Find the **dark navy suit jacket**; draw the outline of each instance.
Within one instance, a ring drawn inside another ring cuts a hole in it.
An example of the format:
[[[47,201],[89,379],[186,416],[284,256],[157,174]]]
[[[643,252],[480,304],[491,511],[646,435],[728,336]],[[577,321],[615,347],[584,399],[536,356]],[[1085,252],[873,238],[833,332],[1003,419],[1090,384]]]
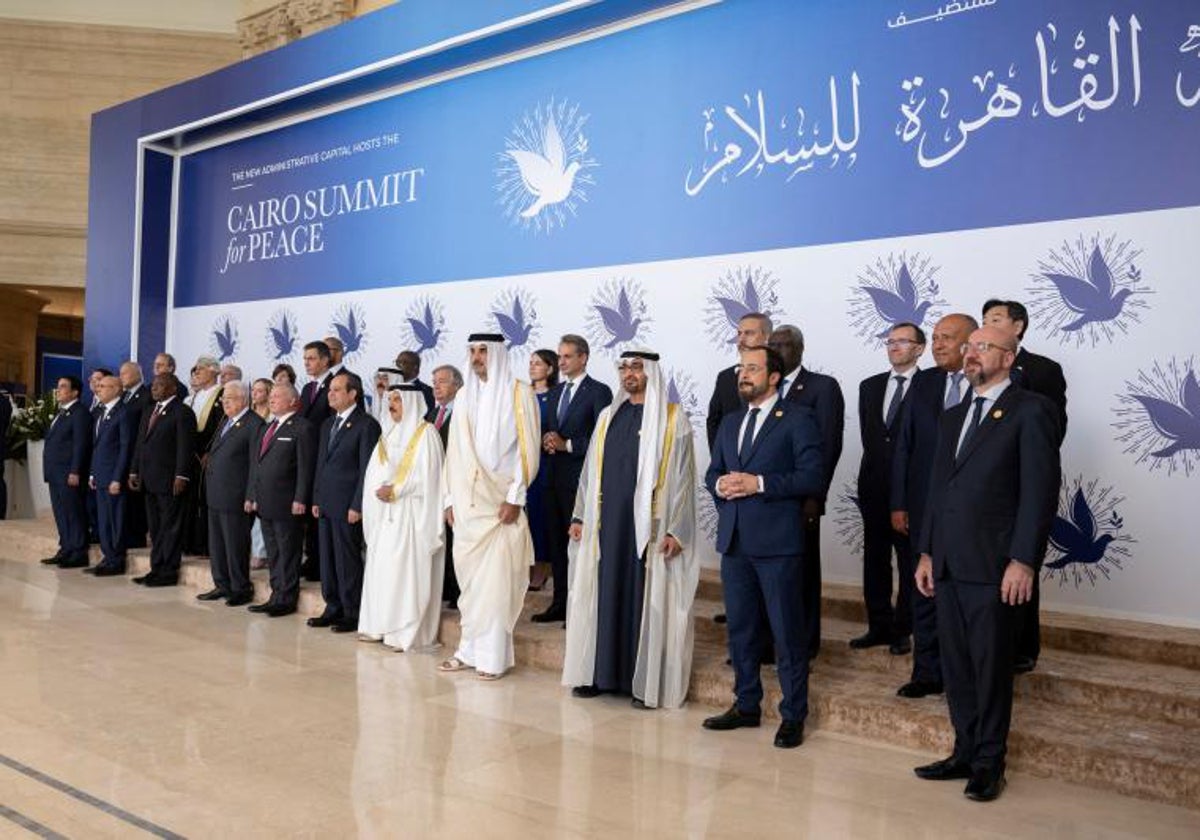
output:
[[[85,486],[89,472],[92,438],[91,414],[82,401],[78,400],[52,423],[45,438],[43,461],[43,478],[47,483],[65,484],[70,473],[80,477],[81,486]]]
[[[863,449],[857,484],[857,494],[861,508],[865,511],[870,510],[877,516],[881,511],[885,517],[889,510],[892,461],[895,433],[899,428],[903,412],[897,412],[890,425],[885,423],[884,408],[887,387],[895,372],[890,370],[864,379],[860,384],[858,407],[860,432]],[[909,398],[912,383],[910,378],[905,387],[904,400]]]
[[[337,418],[336,414],[326,419],[320,431],[312,504],[319,507],[324,517],[344,519],[348,510],[362,511],[363,484],[367,467],[382,430],[377,421],[365,411],[356,407],[331,443],[330,435]]]
[[[110,413],[108,419],[99,421],[94,440],[90,474],[99,492],[107,492],[107,485],[114,481],[124,484],[129,473],[137,431],[137,424],[141,414],[118,401]],[[104,418],[102,407],[100,417]]]
[[[824,501],[827,496],[842,451],[845,419],[845,401],[837,380],[830,376],[814,372],[802,367],[795,381],[790,383],[785,397],[789,402],[810,408],[820,434],[823,469],[823,480],[819,489],[810,495]]]
[[[552,389],[548,399],[548,422],[542,433],[553,431],[571,443],[571,450],[542,456],[541,464],[547,471],[547,483],[553,487],[566,487],[573,493],[578,484],[592,434],[601,411],[612,402],[612,392],[609,386],[587,375],[582,380],[567,406],[567,412],[562,424],[558,423],[558,407],[566,384],[561,382]]]
[[[891,511],[907,511],[909,518],[909,535],[914,546],[920,544],[920,531],[929,490],[937,439],[938,426],[943,410],[947,374],[943,369],[935,367],[918,371],[913,377],[896,424],[892,457],[891,490]]]
[[[1059,428],[1055,405],[1044,396],[1010,385],[983,417],[978,429],[956,457],[960,434],[971,407],[969,400],[941,415],[930,493],[921,532],[920,551],[933,557],[935,579],[943,579],[948,572],[957,581],[998,585],[1011,558],[1039,570],[1057,505],[1060,481]]]
[[[824,479],[820,433],[810,411],[780,399],[765,417],[759,416],[760,428],[745,462],[739,456],[739,430],[747,408],[725,416],[718,430],[705,483],[714,499],[718,515],[716,550],[721,553],[729,553],[736,533],[736,548],[739,553],[754,557],[799,556],[803,550],[803,529],[797,526],[803,516],[803,498],[820,494]],[[745,472],[763,476],[763,492],[736,500],[721,499],[716,492],[717,479],[728,472]]]

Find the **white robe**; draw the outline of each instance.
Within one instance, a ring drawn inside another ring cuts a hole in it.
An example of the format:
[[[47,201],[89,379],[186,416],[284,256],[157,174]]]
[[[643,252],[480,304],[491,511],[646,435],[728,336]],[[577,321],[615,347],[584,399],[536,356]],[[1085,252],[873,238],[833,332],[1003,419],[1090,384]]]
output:
[[[651,504],[651,527],[645,547],[646,569],[642,615],[632,693],[649,707],[680,707],[686,699],[690,679],[694,636],[692,608],[699,577],[699,561],[695,548],[695,510],[696,480],[691,426],[683,410],[674,405],[668,410],[662,459],[656,472]],[[574,517],[583,521],[582,539],[569,545],[570,569],[565,656],[562,681],[567,686],[588,686],[594,682],[598,602],[600,491],[605,433],[615,408],[608,406],[599,417],[589,447],[577,494]],[[682,552],[668,561],[658,547],[668,533],[682,545]]]
[[[524,490],[537,474],[540,449],[540,417],[536,399],[529,384],[512,381],[514,410],[508,421],[516,425],[517,456],[513,475],[494,472],[483,465],[477,455],[470,411],[459,408],[451,422],[445,466],[446,499],[454,514],[454,565],[460,590],[461,642],[455,657],[482,672],[499,675],[514,665],[512,633],[524,605],[529,573],[535,555],[524,509],[515,522],[505,525],[497,517],[502,502],[523,503]]]
[[[441,441],[432,426],[422,420],[410,434],[408,424],[391,424],[379,441],[366,470],[363,488],[363,524],[366,547],[366,560],[358,632],[371,636],[381,636],[385,645],[402,650],[431,647],[438,642],[445,549],[441,483],[443,460]],[[393,484],[393,501],[384,503],[375,496],[375,490],[383,484]]]

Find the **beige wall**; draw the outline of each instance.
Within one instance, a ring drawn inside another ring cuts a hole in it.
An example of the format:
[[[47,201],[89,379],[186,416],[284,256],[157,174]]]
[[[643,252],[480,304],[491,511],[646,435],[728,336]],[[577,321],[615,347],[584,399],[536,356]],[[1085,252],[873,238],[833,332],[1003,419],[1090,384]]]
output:
[[[85,262],[89,128],[91,113],[231,63],[241,58],[236,35],[170,32],[147,29],[23,21],[0,18],[0,284],[83,287]]]

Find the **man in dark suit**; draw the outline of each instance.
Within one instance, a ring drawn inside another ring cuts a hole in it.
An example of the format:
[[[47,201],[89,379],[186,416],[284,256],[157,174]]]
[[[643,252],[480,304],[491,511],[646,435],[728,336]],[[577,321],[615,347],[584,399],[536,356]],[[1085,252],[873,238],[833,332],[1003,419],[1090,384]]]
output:
[[[122,402],[129,416],[129,421],[135,431],[135,449],[136,447],[136,430],[140,429],[144,416],[151,408],[150,388],[143,382],[143,373],[140,365],[132,361],[126,361],[120,366],[119,375],[123,391]],[[124,534],[125,548],[142,548],[146,546],[147,523],[145,501],[141,492],[126,489],[125,511],[126,521]]]
[[[721,370],[718,374],[710,400],[706,421],[707,440],[711,451],[716,439],[718,429],[724,416],[741,410],[745,406],[739,394],[737,368],[737,364]],[[762,313],[748,313],[738,321],[737,334],[737,349],[739,353],[748,346],[766,346],[773,327],[770,317]]]
[[[821,489],[804,500],[802,523],[805,543],[802,591],[810,659],[816,657],[819,651],[821,635],[821,574],[820,521],[825,512],[826,501],[843,446],[845,415],[845,402],[839,384],[833,377],[808,370],[802,366],[804,340],[801,331],[793,325],[784,325],[772,331],[768,344],[783,357],[784,373],[780,388],[782,398],[810,409],[820,433],[824,483]]]
[[[148,574],[134,578],[133,582],[150,587],[172,586],[177,585],[182,553],[182,534],[185,496],[195,468],[194,445],[196,430],[195,415],[178,394],[176,380],[170,372],[155,375],[151,385],[151,396],[155,403],[154,408],[144,417],[137,439],[128,483],[132,489],[144,489],[151,542],[151,569]]]
[[[221,399],[223,419],[207,450],[205,462],[205,487],[208,522],[208,543],[214,588],[197,596],[198,600],[209,601],[225,599],[228,606],[240,606],[251,602],[254,590],[249,575],[252,517],[244,508],[251,460],[257,456],[256,444],[263,422],[257,414],[249,410],[249,394],[244,382],[234,380],[224,384]]]
[[[100,565],[84,570],[100,577],[122,575],[126,570],[125,509],[128,497],[127,481],[138,429],[136,423],[141,417],[126,407],[121,400],[122,391],[119,379],[111,375],[102,378],[96,387],[100,403],[95,414],[89,487],[96,500],[97,520],[102,558]]]
[[[1065,437],[1067,426],[1067,411],[1066,382],[1060,364],[1046,357],[1029,352],[1022,343],[1029,323],[1028,311],[1020,302],[994,299],[986,302],[983,308],[983,325],[997,327],[1009,335],[1018,343],[1019,347],[1010,375],[1013,384],[1043,395],[1054,404],[1059,427],[1059,447]],[[1021,608],[1017,634],[1017,652],[1014,666],[1017,673],[1027,673],[1035,668],[1040,652],[1040,580],[1035,579],[1032,598]]]
[[[207,541],[209,526],[207,513],[204,463],[211,443],[224,419],[221,402],[220,363],[214,357],[205,355],[197,358],[191,372],[193,389],[184,401],[193,411],[197,421],[197,432],[195,438],[195,466],[193,470],[196,480],[189,487],[184,504],[184,551],[190,555],[207,556],[209,552]]]
[[[357,405],[364,386],[357,375],[343,371],[335,375],[328,388],[329,405],[335,414],[326,420],[320,431],[313,491],[312,515],[318,522],[322,568],[321,579],[325,608],[322,615],[308,619],[309,627],[329,627],[337,633],[357,631],[362,584],[364,543],[361,519],[364,476],[381,432],[378,422]]]
[[[166,373],[170,375],[176,384],[176,393],[182,402],[190,393],[189,387],[177,375],[177,363],[175,358],[171,353],[161,352],[155,356],[152,368],[153,378],[161,374]]]
[[[327,375],[330,382],[333,376],[343,372],[354,373],[344,365],[345,349],[344,342],[337,336],[331,335],[326,337],[322,340],[329,349],[331,357]],[[367,410],[366,394],[360,394],[357,400],[358,408]]]
[[[462,373],[452,365],[442,365],[433,370],[431,376],[435,405],[423,419],[433,424],[439,435],[444,449],[448,446],[448,437],[453,414],[456,395],[463,384]],[[448,523],[445,528],[445,558],[442,597],[450,609],[457,609],[457,600],[460,592],[453,564],[453,529]]]
[[[1029,390],[1010,386],[1010,371],[1016,359],[1017,343],[1000,328],[986,326],[971,333],[964,360],[972,389],[969,399],[941,416],[930,494],[921,531],[916,583],[923,594],[936,600],[946,694],[956,738],[950,757],[915,769],[918,777],[935,780],[968,779],[964,794],[975,801],[992,801],[1003,791],[1006,747],[1012,707],[1014,640],[1018,607],[1030,599],[1056,509],[1060,481],[1059,426],[1053,402]]]
[[[907,536],[893,529],[890,514],[890,491],[893,442],[903,404],[926,342],[925,334],[918,325],[906,322],[894,326],[887,335],[886,346],[890,370],[864,379],[859,388],[859,423],[863,450],[857,482],[857,497],[864,528],[863,568],[863,589],[868,621],[867,633],[850,641],[851,648],[862,649],[887,644],[893,655],[904,655],[912,649],[909,639],[912,624],[913,556]],[[892,601],[892,551],[896,554],[898,573],[898,591],[894,608]]]
[[[42,560],[43,564],[69,568],[79,568],[88,566],[88,521],[86,501],[86,479],[90,462],[92,435],[91,416],[87,408],[80,401],[82,384],[78,377],[66,376],[58,379],[55,395],[59,408],[45,436],[43,462],[43,478],[49,486],[49,494],[59,538],[58,552],[52,557]]]
[[[775,746],[788,749],[802,744],[804,721],[807,715],[808,651],[801,580],[807,542],[796,525],[803,512],[803,500],[818,493],[824,481],[820,434],[809,410],[783,400],[776,389],[783,376],[784,362],[777,352],[767,347],[748,348],[741,353],[738,388],[747,406],[722,420],[705,480],[718,512],[717,550],[722,554],[721,573],[727,618],[730,656],[735,672],[735,702],[727,712],[704,720],[705,729],[722,730],[759,726],[763,691],[759,674],[762,645],[762,606],[763,602],[775,648],[777,671],[783,696],[780,706],[782,721],[775,738]]]
[[[543,432],[542,448],[544,453],[540,468],[547,471],[545,505],[546,542],[551,558],[554,582],[552,602],[546,610],[533,616],[532,621],[540,623],[565,621],[569,583],[567,550],[576,494],[591,437],[601,411],[613,401],[610,387],[588,376],[586,372],[590,351],[587,341],[580,335],[568,334],[561,337],[558,349],[560,381],[549,394],[549,422]]]
[[[295,612],[299,594],[300,562],[306,512],[310,503],[314,461],[314,436],[307,421],[299,414],[300,400],[294,385],[277,384],[272,388],[269,404],[273,419],[262,428],[254,444],[247,483],[245,511],[257,513],[261,522],[269,566],[272,591],[268,602],[249,606],[250,611],[277,617]]]
[[[433,411],[435,404],[435,400],[432,387],[419,379],[421,360],[419,354],[410,350],[400,351],[395,360],[395,366],[401,373],[403,384],[414,384],[420,389],[425,399],[428,410]]]
[[[937,367],[920,371],[915,374],[903,405],[894,440],[891,488],[891,516],[893,529],[907,537],[914,552],[918,544],[933,465],[939,419],[944,411],[959,405],[968,390],[963,365],[962,347],[977,324],[972,316],[955,312],[937,321],[931,336],[932,356]],[[913,666],[909,681],[898,689],[897,695],[912,699],[943,692],[943,684],[938,639],[936,607],[933,600],[914,590],[912,599]]]
[[[306,421],[306,428],[311,437],[309,451],[314,458],[318,442],[317,438],[322,425],[332,412],[328,402],[328,388],[331,379],[332,353],[325,341],[312,341],[305,345],[303,355],[304,369],[310,379],[300,391],[300,403],[299,418]],[[320,554],[318,521],[304,517],[304,560],[301,572],[307,581],[316,582],[320,580],[322,561]]]
[[[8,392],[0,390],[0,520],[6,519],[7,507],[7,487],[4,475],[4,468],[7,456],[7,439],[13,412],[13,405]]]

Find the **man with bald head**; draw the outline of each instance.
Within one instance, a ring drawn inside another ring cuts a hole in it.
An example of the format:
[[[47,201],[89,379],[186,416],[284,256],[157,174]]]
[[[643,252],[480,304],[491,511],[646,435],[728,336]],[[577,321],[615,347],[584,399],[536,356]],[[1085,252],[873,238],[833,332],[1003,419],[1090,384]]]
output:
[[[964,399],[968,386],[963,368],[963,348],[978,323],[969,315],[955,312],[940,319],[931,333],[931,350],[936,367],[919,371],[912,377],[908,396],[902,406],[894,441],[891,489],[891,527],[908,537],[913,550],[919,543],[919,532],[929,491],[939,421],[943,412],[958,405]],[[899,696],[913,698],[942,693],[943,684],[938,642],[936,609],[932,599],[915,592],[912,598],[913,669],[909,681],[898,689]]]
[[[136,362],[127,359],[119,368],[119,378],[123,390],[122,403],[129,414],[135,435],[152,404],[149,385],[144,382],[142,367]],[[125,528],[123,536],[126,548],[144,548],[146,544],[147,526],[145,501],[141,492],[127,488],[127,494],[125,502]]]
[[[124,574],[126,566],[125,524],[126,486],[140,414],[123,404],[121,382],[115,375],[101,376],[93,388],[98,401],[92,425],[93,442],[89,481],[89,488],[95,499],[98,533],[102,556],[101,563],[87,571],[99,577]]]
[[[1054,404],[1044,396],[1014,385],[1010,376],[1018,348],[1015,338],[998,327],[986,326],[971,333],[964,347],[965,372],[971,387],[966,399],[940,417],[931,487],[920,533],[916,585],[922,595],[935,599],[945,688],[955,739],[953,753],[944,760],[916,768],[918,777],[933,780],[968,779],[964,794],[975,801],[992,801],[1003,791],[1007,734],[1011,718],[1017,609],[1030,601],[1057,505],[1060,478],[1059,444],[1060,426]]]

